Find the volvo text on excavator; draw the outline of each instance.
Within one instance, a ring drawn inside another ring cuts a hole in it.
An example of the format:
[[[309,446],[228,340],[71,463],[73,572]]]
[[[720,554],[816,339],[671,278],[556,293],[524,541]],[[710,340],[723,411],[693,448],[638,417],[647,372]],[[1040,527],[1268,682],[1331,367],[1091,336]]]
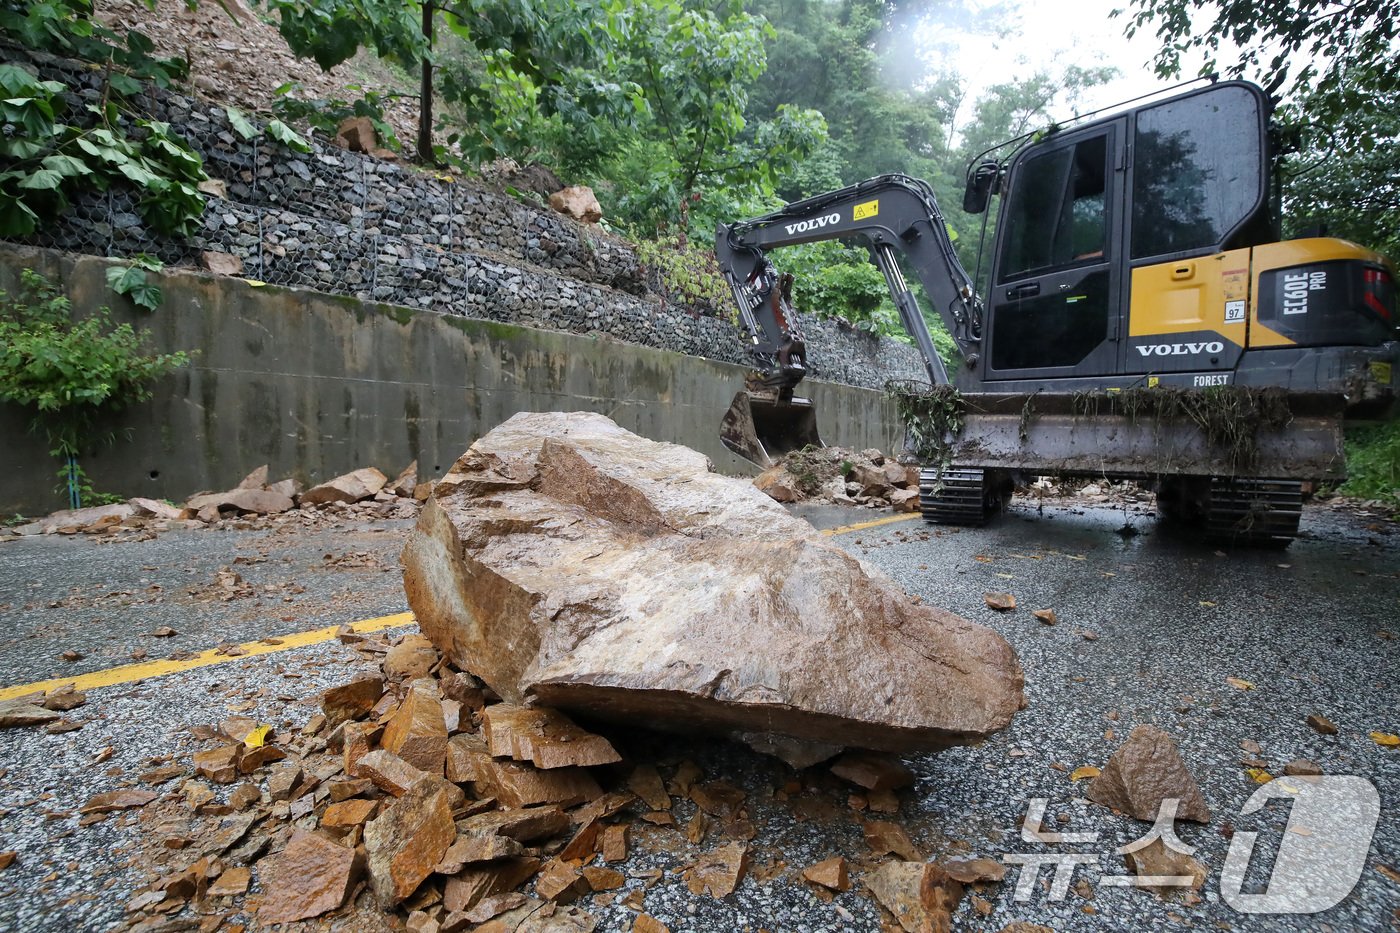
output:
[[[1324,237],[1280,241],[1270,100],[1254,83],[1227,80],[1156,100],[1026,141],[1007,158],[971,167],[963,209],[978,214],[999,194],[999,216],[985,297],[959,262],[930,185],[903,175],[884,175],[717,229],[716,254],[750,336],[757,369],[725,417],[720,432],[728,448],[762,466],[819,438],[812,404],[795,393],[809,368],[790,277],[779,272],[769,254],[780,247],[831,239],[861,240],[885,278],[902,322],[922,356],[931,386],[956,386],[964,410],[961,430],[945,437],[940,460],[923,463],[920,504],[926,520],[979,524],[1005,504],[1015,478],[1045,474],[1135,479],[1156,484],[1162,510],[1200,520],[1210,535],[1251,543],[1285,544],[1296,535],[1306,483],[1343,478],[1342,423],[1347,418],[1377,419],[1394,415],[1400,347],[1395,265],[1356,243]],[[950,378],[900,264],[917,277],[962,357]],[[1221,424],[1204,400],[1239,397],[1268,397],[1271,413],[1242,429]]]

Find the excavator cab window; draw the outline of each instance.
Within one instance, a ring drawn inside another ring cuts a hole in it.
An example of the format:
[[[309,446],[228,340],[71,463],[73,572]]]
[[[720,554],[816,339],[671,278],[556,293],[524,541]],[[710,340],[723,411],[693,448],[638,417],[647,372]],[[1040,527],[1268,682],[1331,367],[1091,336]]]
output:
[[[1107,169],[1107,136],[1100,135],[1026,159],[1016,176],[1008,205],[1006,253],[1000,272],[1003,281],[1077,263],[1102,259],[1105,255],[1107,220],[1105,200]]]
[[[1226,84],[1140,110],[1136,117],[1132,176],[1131,251],[1132,260],[1196,251],[1200,252],[1250,245],[1233,236],[1261,211],[1265,199],[1264,106],[1256,90],[1242,85]]]

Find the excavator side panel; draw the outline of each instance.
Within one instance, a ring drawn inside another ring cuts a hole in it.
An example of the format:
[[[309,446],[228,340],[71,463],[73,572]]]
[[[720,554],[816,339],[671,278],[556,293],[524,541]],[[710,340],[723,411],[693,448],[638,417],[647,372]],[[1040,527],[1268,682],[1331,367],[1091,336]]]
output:
[[[1143,374],[1184,371],[1229,373],[1237,364],[1245,348],[1250,274],[1250,249],[1236,249],[1207,256],[1139,266],[1132,270],[1128,333],[1123,368],[1124,373]],[[1207,381],[1202,384],[1226,384],[1228,375],[1216,382]]]

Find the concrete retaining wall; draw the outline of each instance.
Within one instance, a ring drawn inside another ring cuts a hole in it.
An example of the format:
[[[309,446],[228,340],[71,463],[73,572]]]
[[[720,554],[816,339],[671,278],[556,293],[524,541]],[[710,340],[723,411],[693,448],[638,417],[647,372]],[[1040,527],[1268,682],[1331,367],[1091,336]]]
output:
[[[646,437],[685,444],[708,454],[722,472],[744,472],[747,465],[722,448],[716,434],[719,419],[742,382],[744,367],[593,337],[452,316],[277,286],[255,287],[241,280],[178,271],[156,276],[165,291],[164,305],[152,315],[139,311],[107,289],[104,273],[109,261],[0,243],[0,290],[14,292],[20,269],[33,268],[64,284],[76,308],[111,305],[115,317],[149,329],[154,350],[199,349],[194,364],[161,382],[152,401],[120,416],[111,426],[128,439],[91,451],[82,461],[98,490],[181,500],[195,491],[225,489],[265,462],[275,479],[290,475],[310,484],[364,465],[393,474],[417,458],[424,476],[440,475],[480,434],[519,410],[585,410],[601,412]],[[26,431],[29,415],[13,405],[0,406],[0,513],[40,514],[61,506],[44,442]],[[821,432],[828,442],[889,450],[899,438],[894,407],[874,391],[815,381],[805,384],[818,409]]]

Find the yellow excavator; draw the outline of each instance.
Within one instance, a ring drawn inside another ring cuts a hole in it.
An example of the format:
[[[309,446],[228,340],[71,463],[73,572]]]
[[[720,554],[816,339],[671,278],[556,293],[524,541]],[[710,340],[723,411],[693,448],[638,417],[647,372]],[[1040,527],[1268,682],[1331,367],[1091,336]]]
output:
[[[1279,240],[1272,101],[1252,82],[1216,82],[1028,139],[1003,159],[977,162],[968,172],[963,210],[980,214],[999,195],[1000,208],[985,297],[959,262],[930,185],[903,175],[886,175],[793,203],[765,216],[717,227],[716,256],[737,301],[756,369],[722,421],[721,436],[728,448],[762,467],[807,444],[821,445],[812,404],[795,394],[809,367],[800,321],[792,306],[792,277],[779,272],[768,254],[781,247],[830,239],[858,239],[884,275],[904,327],[919,347],[931,387],[954,386],[962,426],[949,424],[936,462],[923,463],[920,505],[929,522],[977,525],[1005,506],[1016,478],[1044,474],[1134,479],[1155,484],[1162,510],[1201,521],[1210,536],[1247,543],[1284,544],[1296,536],[1306,484],[1343,478],[1342,421],[1393,416],[1400,342],[1395,265],[1375,251],[1332,237]],[[962,357],[951,377],[938,354],[902,268],[917,276]]]

